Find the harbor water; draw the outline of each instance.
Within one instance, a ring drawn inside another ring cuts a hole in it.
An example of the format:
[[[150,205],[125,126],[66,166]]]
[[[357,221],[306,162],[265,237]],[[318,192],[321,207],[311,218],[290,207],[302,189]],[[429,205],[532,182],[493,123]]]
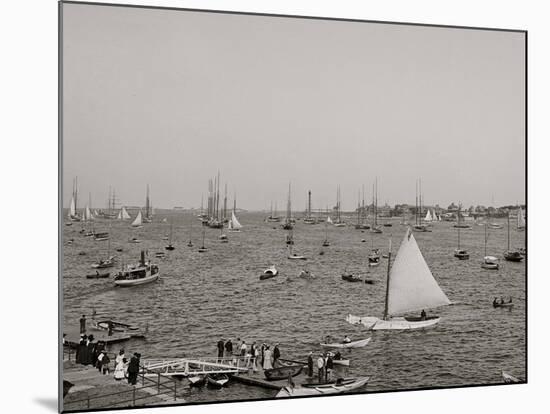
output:
[[[369,331],[362,325],[350,325],[344,320],[348,314],[382,317],[384,306],[387,259],[382,259],[379,267],[367,268],[367,255],[373,246],[386,254],[391,237],[395,254],[406,228],[396,219],[379,234],[354,229],[352,217],[348,227],[327,227],[329,247],[321,247],[325,234],[325,224],[309,225],[297,220],[294,231],[294,253],[306,255],[307,261],[287,260],[286,233],[278,223],[265,223],[265,213],[244,212],[237,215],[244,228],[239,232],[227,232],[229,243],[219,242],[220,230],[206,228],[205,234],[206,253],[198,253],[202,240],[202,225],[193,212],[158,211],[154,222],[137,229],[130,228],[129,222],[111,220],[111,254],[117,256],[118,266],[103,270],[112,272],[109,279],[86,279],[94,262],[107,256],[108,243],[80,235],[81,223],[63,227],[64,258],[63,267],[64,323],[75,325],[83,313],[90,320],[94,309],[98,319],[107,318],[149,328],[145,340],[133,340],[122,345],[128,350],[140,352],[143,358],[205,357],[216,355],[216,344],[220,337],[257,343],[279,344],[283,358],[305,361],[309,351],[321,351],[319,344],[328,334],[340,341],[346,335],[355,340],[373,336],[368,347],[342,352],[351,362],[347,376],[372,376],[365,391],[380,391],[500,383],[503,370],[525,379],[526,315],[526,263],[506,262],[502,256],[507,247],[507,223],[501,219],[502,229],[489,230],[487,254],[502,258],[498,271],[481,269],[484,252],[484,227],[472,223],[472,228],[460,230],[461,247],[469,250],[470,260],[460,261],[452,256],[457,244],[457,231],[450,222],[436,222],[431,233],[413,233],[428,265],[453,305],[428,311],[428,315],[437,314],[443,317],[437,327],[413,331]],[[114,288],[112,277],[122,264],[136,263],[142,249],[160,266],[160,279],[154,283],[130,288]],[[274,397],[276,391],[233,383],[222,390],[190,389],[184,397],[188,401],[238,400]],[[368,272],[374,284],[350,283],[340,279],[344,270],[356,273]],[[525,247],[525,234],[511,227],[511,248]],[[493,298],[512,296],[514,305],[511,310],[492,307]],[[270,264],[279,269],[278,277],[260,282],[259,277]],[[170,221],[173,225],[174,251],[164,251],[165,237],[170,231]],[[109,220],[95,220],[95,231],[109,231]],[[315,275],[315,280],[303,280],[297,276],[305,268]],[[166,252],[165,259],[154,259],[154,252]],[[132,236],[141,239],[141,243],[128,243]],[[191,239],[194,247],[186,246]]]

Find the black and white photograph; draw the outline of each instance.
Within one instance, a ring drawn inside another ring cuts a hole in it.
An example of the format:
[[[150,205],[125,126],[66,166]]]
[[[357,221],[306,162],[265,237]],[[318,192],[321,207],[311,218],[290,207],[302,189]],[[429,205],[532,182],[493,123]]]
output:
[[[64,412],[285,399],[527,383],[527,100],[527,32],[521,28],[457,26],[61,1],[59,5],[60,105],[59,250],[60,317],[60,409]]]

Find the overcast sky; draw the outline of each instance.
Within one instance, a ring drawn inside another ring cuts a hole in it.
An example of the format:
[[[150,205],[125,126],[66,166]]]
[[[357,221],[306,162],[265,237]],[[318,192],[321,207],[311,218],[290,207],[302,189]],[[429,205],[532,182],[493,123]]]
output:
[[[80,208],[91,192],[94,207],[105,207],[110,185],[115,188],[121,204],[144,205],[146,183],[150,185],[153,204],[158,207],[199,207],[202,193],[206,199],[208,179],[220,171],[222,185],[227,182],[230,196],[236,191],[239,208],[267,210],[272,200],[284,209],[289,180],[292,184],[294,210],[304,210],[308,188],[312,191],[313,209],[335,205],[337,184],[341,186],[343,208],[352,209],[357,203],[357,191],[365,184],[366,199],[370,201],[373,179],[378,176],[379,204],[414,203],[416,178],[422,178],[425,203],[446,206],[451,203],[498,205],[522,203],[525,192],[525,108],[524,37],[522,33],[331,21],[67,4],[63,8],[63,159],[64,207],[69,203],[73,177],[78,176]]]

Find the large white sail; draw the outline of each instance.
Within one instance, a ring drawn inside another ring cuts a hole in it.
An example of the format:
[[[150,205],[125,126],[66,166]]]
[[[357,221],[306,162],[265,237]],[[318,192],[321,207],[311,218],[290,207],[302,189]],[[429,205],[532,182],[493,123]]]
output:
[[[131,218],[124,206],[122,206],[120,214],[121,214],[121,218],[122,220],[126,220]]]
[[[71,199],[69,210],[69,217],[74,216],[76,216],[76,206],[74,196],[74,194]]]
[[[84,220],[87,221],[91,221],[93,218],[92,214],[89,208],[89,206],[86,206],[85,209],[84,216]]]
[[[142,225],[142,214],[140,209],[138,213],[138,214],[135,219],[130,226],[137,227]]]
[[[232,230],[233,229],[240,229],[243,227],[239,222],[236,217],[234,212],[232,212],[232,216],[230,222]]]
[[[122,220],[122,210],[119,210],[117,217],[117,220]]]
[[[428,210],[425,217],[424,221],[429,222],[433,221],[432,220],[432,218],[430,210],[428,208]]]
[[[520,207],[517,214],[517,228],[520,229],[524,229],[525,227],[525,220],[524,216],[523,211]]]
[[[401,244],[390,272],[389,281],[388,304],[388,314],[389,316],[427,309],[450,304],[449,300],[436,281],[426,263],[410,229],[408,229]]]
[[[330,216],[328,216],[327,219],[327,223],[332,224],[333,224],[333,221],[332,221]]]

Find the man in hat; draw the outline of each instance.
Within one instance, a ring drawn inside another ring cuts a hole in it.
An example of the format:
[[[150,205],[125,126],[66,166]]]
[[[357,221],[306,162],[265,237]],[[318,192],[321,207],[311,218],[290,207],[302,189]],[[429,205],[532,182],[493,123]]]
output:
[[[218,359],[221,360],[223,358],[224,354],[224,339],[222,338],[221,337],[217,344],[218,355]]]
[[[93,342],[94,338],[93,334],[88,335],[87,346],[87,363],[93,365],[95,365],[95,351],[96,343]]]
[[[312,377],[313,375],[313,362],[314,364],[313,357],[313,353],[314,352],[310,351],[308,357],[308,377]]]
[[[275,366],[278,359],[279,359],[281,354],[280,355],[279,343],[277,343],[274,348],[273,353],[273,365]]]
[[[327,355],[326,359],[325,380],[327,381],[331,380],[332,373],[334,365],[333,364],[333,354],[329,352]]]
[[[325,365],[325,362],[322,354],[320,352],[318,359],[317,358],[318,376],[318,382],[321,383],[323,379],[324,375],[322,374],[324,373],[323,369]]]
[[[139,360],[140,354],[138,353],[134,353],[134,354],[130,360],[128,367],[128,383],[132,385],[136,385],[138,373],[139,373]]]
[[[80,323],[80,332],[81,334],[85,334],[86,332],[86,318],[83,314],[79,321]]]
[[[225,354],[227,357],[231,357],[233,354],[233,345],[231,339],[228,339],[225,344]]]

